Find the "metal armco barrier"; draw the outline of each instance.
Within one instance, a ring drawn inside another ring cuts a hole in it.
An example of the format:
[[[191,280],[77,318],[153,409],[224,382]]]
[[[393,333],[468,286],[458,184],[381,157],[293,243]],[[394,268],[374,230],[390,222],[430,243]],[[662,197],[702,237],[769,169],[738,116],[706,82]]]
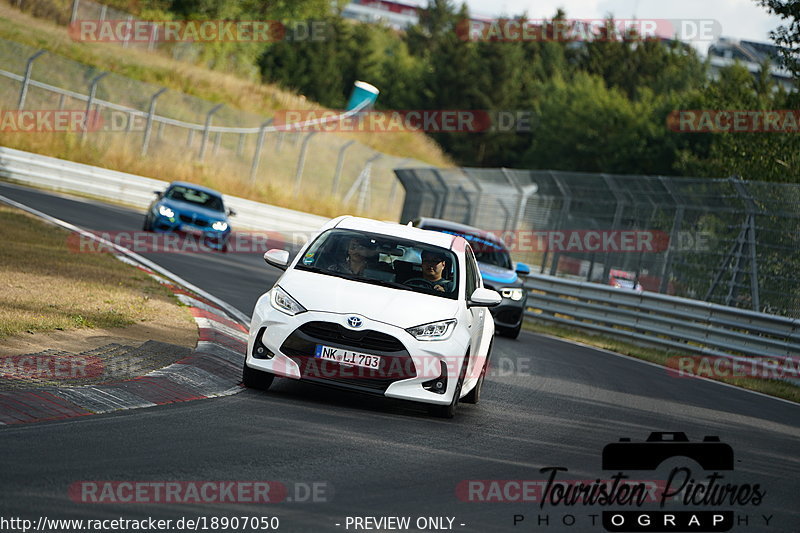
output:
[[[652,292],[634,292],[594,283],[573,281],[551,276],[533,274],[526,279],[526,288],[530,291],[526,315],[541,320],[641,344],[648,344],[684,355],[700,355],[726,358],[743,363],[761,365],[765,370],[774,361],[797,368],[800,364],[800,320],[734,308],[711,303],[664,295]],[[800,380],[788,378],[782,380],[800,384]]]
[[[85,194],[142,208],[146,208],[154,198],[153,191],[165,189],[167,183],[162,181],[12,149],[0,146],[0,176],[16,182],[65,192]],[[327,222],[328,218],[225,195],[225,204],[237,212],[231,223],[235,229],[247,229],[282,232],[312,232]]]

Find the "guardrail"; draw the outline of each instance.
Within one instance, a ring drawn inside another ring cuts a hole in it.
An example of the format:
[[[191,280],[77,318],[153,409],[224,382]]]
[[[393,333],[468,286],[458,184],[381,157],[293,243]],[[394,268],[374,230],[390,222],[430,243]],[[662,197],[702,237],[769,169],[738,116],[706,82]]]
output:
[[[711,303],[649,292],[634,292],[593,283],[573,281],[550,276],[531,274],[524,283],[529,292],[527,316],[546,321],[641,344],[646,344],[680,353],[725,358],[748,365],[756,365],[764,372],[770,372],[776,368],[800,369],[800,320],[750,311]],[[779,379],[799,385],[796,375]]]
[[[40,155],[0,146],[0,176],[16,182],[64,192],[86,194],[95,197],[119,202],[143,209],[147,207],[154,198],[153,190],[165,190],[167,183],[163,181]],[[305,232],[314,231],[327,222],[328,218],[225,195],[225,204],[235,210],[237,214],[232,223],[234,229],[246,229],[281,232]]]

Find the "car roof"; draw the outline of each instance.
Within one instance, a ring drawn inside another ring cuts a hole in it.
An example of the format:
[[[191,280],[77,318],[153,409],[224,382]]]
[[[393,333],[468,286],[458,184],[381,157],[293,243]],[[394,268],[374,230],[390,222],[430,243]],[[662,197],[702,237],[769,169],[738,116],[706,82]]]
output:
[[[350,216],[344,216],[333,226],[339,229],[348,229],[359,230],[372,233],[383,234],[444,248],[451,249],[453,244],[457,237],[444,233],[425,230],[392,222],[386,222],[365,218]]]
[[[506,249],[505,243],[493,233],[483,230],[479,228],[442,219],[422,217],[418,219],[420,225],[431,225],[443,230],[456,233],[476,236],[497,245],[502,249]]]
[[[169,184],[168,188],[175,186],[181,186],[192,189],[204,192],[221,197],[222,193],[216,190],[200,185],[188,182],[178,181],[174,181]]]

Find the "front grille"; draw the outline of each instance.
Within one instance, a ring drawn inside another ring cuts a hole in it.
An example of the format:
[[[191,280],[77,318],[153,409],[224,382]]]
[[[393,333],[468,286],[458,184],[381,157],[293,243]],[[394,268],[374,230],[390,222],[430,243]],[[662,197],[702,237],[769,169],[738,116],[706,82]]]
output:
[[[494,317],[496,321],[508,324],[516,324],[520,319],[522,313],[522,309],[502,309],[495,313]]]
[[[383,392],[395,381],[412,378],[417,375],[415,366],[408,352],[400,341],[390,335],[371,330],[357,331],[349,330],[337,324],[319,321],[306,323],[294,331],[283,343],[280,350],[298,364],[301,378],[331,384],[335,384],[367,392]],[[377,355],[381,357],[380,369],[372,369],[340,364],[334,361],[318,359],[314,355],[319,344]]]
[[[180,214],[179,217],[182,222],[195,225],[200,227],[204,227],[208,225],[206,220],[202,219],[198,219],[194,216],[184,215],[186,214]]]
[[[347,329],[338,324],[326,322],[309,322],[300,327],[300,331],[309,336],[321,341],[344,344],[356,349],[371,350],[385,352],[399,352],[405,349],[404,345],[394,337],[383,333],[371,330],[360,331]]]

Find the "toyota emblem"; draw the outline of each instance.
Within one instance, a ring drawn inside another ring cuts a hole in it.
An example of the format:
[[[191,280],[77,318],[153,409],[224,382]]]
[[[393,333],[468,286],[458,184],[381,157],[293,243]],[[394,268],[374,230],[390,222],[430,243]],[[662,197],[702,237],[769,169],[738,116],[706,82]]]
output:
[[[356,316],[351,316],[347,318],[347,320],[348,325],[352,328],[359,328],[363,325],[362,319]]]

